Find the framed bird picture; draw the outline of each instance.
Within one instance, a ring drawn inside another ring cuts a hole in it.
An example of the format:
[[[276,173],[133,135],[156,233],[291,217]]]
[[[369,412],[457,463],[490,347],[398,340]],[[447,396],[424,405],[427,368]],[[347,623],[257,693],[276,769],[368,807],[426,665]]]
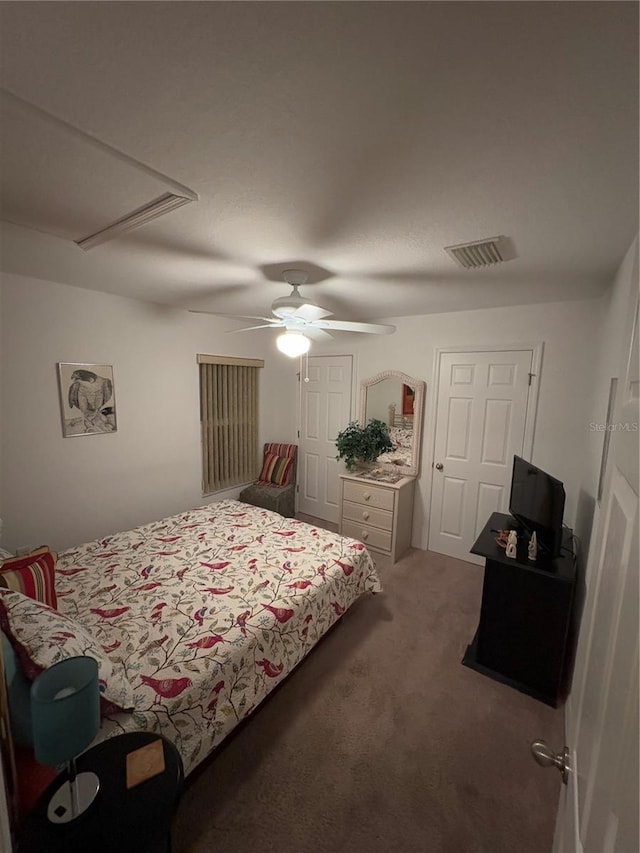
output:
[[[111,433],[117,431],[115,393],[112,366],[100,364],[70,363],[58,363],[58,371],[63,437]]]

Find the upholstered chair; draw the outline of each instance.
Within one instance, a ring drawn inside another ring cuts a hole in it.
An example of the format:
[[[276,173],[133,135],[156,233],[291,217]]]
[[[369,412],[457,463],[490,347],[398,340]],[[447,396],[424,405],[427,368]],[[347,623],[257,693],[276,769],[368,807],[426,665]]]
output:
[[[265,443],[264,448],[263,462],[258,480],[245,488],[240,493],[239,500],[260,507],[272,510],[286,517],[295,517],[295,498],[297,463],[297,445],[287,444]]]

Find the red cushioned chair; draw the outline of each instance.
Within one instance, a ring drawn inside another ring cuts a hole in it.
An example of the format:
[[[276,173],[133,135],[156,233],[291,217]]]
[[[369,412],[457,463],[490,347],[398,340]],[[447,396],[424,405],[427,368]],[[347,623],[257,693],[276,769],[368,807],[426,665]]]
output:
[[[239,500],[260,507],[272,510],[286,517],[295,517],[295,498],[297,463],[297,445],[287,444],[265,443],[264,448],[263,463],[259,479],[241,491]]]

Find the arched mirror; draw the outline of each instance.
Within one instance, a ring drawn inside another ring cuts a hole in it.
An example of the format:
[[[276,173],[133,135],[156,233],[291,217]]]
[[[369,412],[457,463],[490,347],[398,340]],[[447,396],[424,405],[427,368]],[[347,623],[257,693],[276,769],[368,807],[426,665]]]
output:
[[[364,427],[373,417],[387,424],[394,449],[378,456],[377,465],[406,476],[418,476],[420,468],[421,438],[425,389],[425,382],[398,371],[385,371],[360,382],[360,424]]]

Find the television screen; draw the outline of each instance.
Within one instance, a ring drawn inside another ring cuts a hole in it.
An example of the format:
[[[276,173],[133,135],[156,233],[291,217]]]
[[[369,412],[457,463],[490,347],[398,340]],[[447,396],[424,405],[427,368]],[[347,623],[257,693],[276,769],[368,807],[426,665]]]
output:
[[[514,459],[509,508],[510,513],[530,536],[535,530],[539,546],[543,552],[552,557],[560,556],[562,540],[562,532],[565,494],[562,482],[551,476],[527,461],[516,455]]]

